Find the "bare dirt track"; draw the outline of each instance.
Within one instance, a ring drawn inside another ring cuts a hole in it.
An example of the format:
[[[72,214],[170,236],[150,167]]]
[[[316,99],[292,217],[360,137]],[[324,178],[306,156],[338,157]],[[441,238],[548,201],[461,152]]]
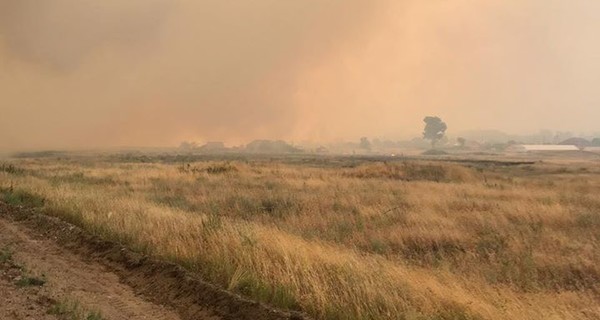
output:
[[[50,308],[53,302],[45,294],[41,289],[36,287],[32,288],[18,288],[14,282],[17,272],[7,265],[0,263],[0,319],[37,319],[41,320],[52,319],[58,319],[54,316],[47,313]]]
[[[117,244],[104,241],[58,219],[38,213],[36,209],[8,206],[0,201],[0,249],[11,251],[11,263],[0,263],[0,319],[57,319],[47,311],[56,303],[62,301],[76,301],[89,310],[99,311],[104,319],[183,319],[213,320],[222,319],[304,319],[302,315],[288,313],[272,309],[261,304],[241,298],[203,282],[178,266],[148,258],[130,251]],[[19,286],[15,283],[24,273],[42,278],[47,282],[41,286]],[[24,270],[17,270],[21,265]]]
[[[86,261],[49,240],[35,239],[21,226],[0,218],[0,246],[7,248],[13,252],[12,257],[15,265],[23,266],[29,274],[42,275],[46,282],[43,286],[19,287],[14,282],[15,278],[22,277],[13,270],[3,270],[8,277],[3,277],[0,285],[4,291],[0,296],[0,315],[2,319],[42,319],[51,315],[46,315],[53,302],[69,300],[76,301],[86,308],[99,311],[105,319],[180,319],[176,312],[165,307],[147,301],[138,295],[128,286],[120,282],[119,276],[94,261]],[[17,269],[11,266],[2,269]],[[12,280],[11,273],[15,276]],[[211,319],[208,315],[205,319]]]

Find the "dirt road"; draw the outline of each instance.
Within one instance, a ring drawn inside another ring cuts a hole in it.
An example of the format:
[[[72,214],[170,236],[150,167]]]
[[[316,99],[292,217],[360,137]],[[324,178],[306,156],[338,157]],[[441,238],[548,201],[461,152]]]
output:
[[[49,240],[36,239],[31,236],[30,231],[19,225],[0,218],[0,246],[12,261],[4,263],[1,271],[3,275],[0,279],[0,319],[53,319],[48,313],[61,304],[76,303],[80,308],[101,314],[102,318],[119,320],[136,319],[180,319],[176,312],[166,307],[149,302],[134,293],[132,289],[120,281],[119,276],[110,271],[105,267],[92,261],[85,261],[80,257],[66,250]],[[45,281],[43,285],[22,284],[25,277]],[[207,316],[205,319],[218,319]]]
[[[239,319],[258,320],[300,320],[309,318],[301,314],[277,310],[256,302],[248,300],[209,284],[179,266],[133,252],[119,244],[103,240],[59,219],[44,215],[39,209],[10,206],[0,202],[0,319],[66,319],[65,315],[57,317],[56,313],[73,312],[74,306],[83,319],[96,319],[219,320]]]

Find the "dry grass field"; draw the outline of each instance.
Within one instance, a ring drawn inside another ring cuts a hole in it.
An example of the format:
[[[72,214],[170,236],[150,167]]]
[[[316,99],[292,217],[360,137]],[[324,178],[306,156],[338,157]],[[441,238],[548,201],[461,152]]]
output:
[[[304,311],[318,319],[600,319],[600,163],[591,161],[547,161],[511,166],[477,163],[456,163],[419,160],[390,162],[346,160],[294,161],[261,159],[224,161],[172,162],[150,158],[81,157],[13,159],[0,164],[0,183],[6,203],[41,205],[45,213],[63,218],[103,237],[120,241],[137,250],[179,263],[213,283],[239,294],[284,308]]]

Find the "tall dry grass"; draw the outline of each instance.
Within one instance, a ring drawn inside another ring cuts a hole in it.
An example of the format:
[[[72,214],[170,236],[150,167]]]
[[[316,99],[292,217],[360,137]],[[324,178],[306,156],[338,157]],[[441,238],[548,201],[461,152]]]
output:
[[[177,262],[195,271],[208,280],[238,293],[283,307],[302,310],[322,319],[591,319],[600,318],[600,171],[591,164],[540,164],[528,167],[475,169],[453,164],[418,162],[396,163],[373,163],[347,167],[316,167],[287,164],[283,162],[205,162],[182,164],[138,163],[79,160],[22,160],[12,162],[0,171],[0,187],[16,190],[4,200],[19,202],[19,193],[44,197],[45,212],[71,221],[103,236],[119,240],[139,250]]]

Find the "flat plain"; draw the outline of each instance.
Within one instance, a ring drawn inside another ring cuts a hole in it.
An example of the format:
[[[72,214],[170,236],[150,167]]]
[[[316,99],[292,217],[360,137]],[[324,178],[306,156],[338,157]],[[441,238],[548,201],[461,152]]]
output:
[[[318,319],[600,319],[600,162],[597,157],[538,157],[517,161],[499,156],[493,159],[458,159],[308,156],[205,156],[183,155],[65,154],[4,160],[0,166],[1,199],[10,205],[39,206],[44,214],[56,216],[101,237],[118,242],[144,254],[177,263],[211,283],[246,297],[284,309],[301,311]]]

